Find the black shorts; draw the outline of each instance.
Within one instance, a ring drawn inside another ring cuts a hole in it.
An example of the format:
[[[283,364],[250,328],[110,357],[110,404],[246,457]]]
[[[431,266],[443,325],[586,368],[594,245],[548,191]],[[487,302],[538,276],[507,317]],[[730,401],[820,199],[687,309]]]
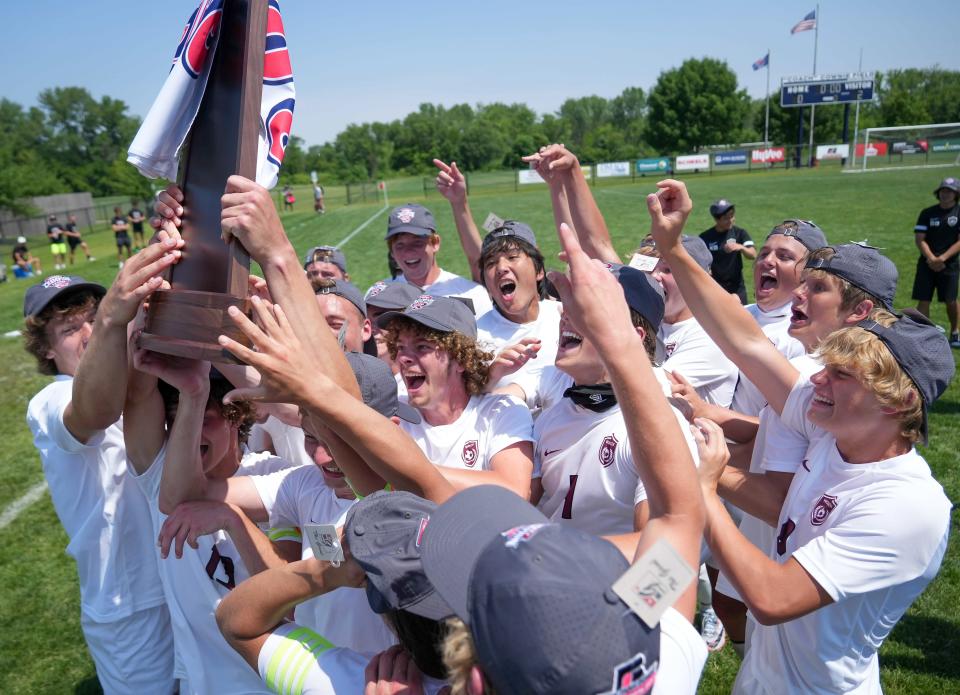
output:
[[[67,236],[67,242],[71,250],[75,250],[82,242],[82,238],[76,238],[71,236]]]
[[[913,300],[928,302],[932,300],[934,289],[936,289],[938,301],[944,303],[956,301],[958,297],[958,280],[960,280],[960,264],[955,263],[949,264],[941,271],[932,271],[924,258],[920,256],[918,260],[912,295]]]
[[[131,242],[128,235],[124,233],[116,235],[116,245],[118,249],[125,246],[129,249],[131,246]]]

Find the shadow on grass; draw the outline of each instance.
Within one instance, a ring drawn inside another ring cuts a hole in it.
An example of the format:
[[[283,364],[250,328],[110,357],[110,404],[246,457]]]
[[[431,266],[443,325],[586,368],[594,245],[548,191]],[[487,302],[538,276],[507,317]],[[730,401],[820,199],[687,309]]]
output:
[[[960,659],[955,658],[960,645],[956,623],[939,618],[926,616],[906,615],[898,623],[889,639],[910,648],[920,651],[922,655],[889,653],[882,656],[881,663],[884,667],[901,669],[931,675],[960,680]]]
[[[96,675],[93,675],[78,683],[76,685],[74,689],[74,695],[103,695],[103,691]]]

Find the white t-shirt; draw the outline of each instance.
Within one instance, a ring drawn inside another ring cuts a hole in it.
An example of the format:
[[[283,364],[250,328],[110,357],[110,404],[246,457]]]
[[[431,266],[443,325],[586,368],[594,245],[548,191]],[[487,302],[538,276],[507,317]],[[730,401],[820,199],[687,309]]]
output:
[[[671,324],[662,322],[658,331],[658,337],[664,345],[666,358],[661,367],[667,371],[680,373],[695,388],[699,396],[709,403],[729,408],[736,387],[739,374],[737,367],[726,356],[708,335],[695,318],[691,318]]]
[[[475,315],[478,319],[492,309],[493,305],[488,292],[483,286],[453,273],[441,269],[436,281],[428,285],[420,287],[424,293],[436,296],[453,297],[463,297],[468,298],[472,301]],[[396,282],[406,282],[412,285],[402,274],[394,278],[386,278],[381,281],[387,283]]]
[[[401,420],[400,427],[412,437],[424,453],[427,459],[436,465],[467,470],[491,470],[491,460],[497,453],[518,442],[533,441],[532,420],[529,410],[519,399],[508,395],[490,394],[470,397],[466,407],[457,420],[451,424],[432,426],[424,420],[418,425]]]
[[[660,664],[652,692],[653,695],[695,695],[702,671],[708,656],[708,651],[702,636],[685,617],[673,608],[668,608],[660,619]]]
[[[159,561],[161,583],[170,612],[179,667],[183,669],[191,693],[199,695],[215,692],[246,693],[268,693],[262,682],[235,650],[227,644],[216,624],[215,612],[220,600],[233,588],[250,575],[228,534],[220,531],[197,538],[197,550],[185,544],[182,558],[178,559],[172,551],[166,559]],[[148,469],[139,476],[131,474],[148,500],[153,524],[151,551],[158,557],[156,539],[167,516],[159,511],[159,498],[166,451],[165,445]],[[250,475],[270,473],[289,464],[281,459],[265,453],[245,455],[244,463],[235,475]]]
[[[335,646],[336,643],[308,628],[294,622],[282,624],[273,630],[261,648],[258,658],[258,670],[263,681],[275,692],[287,695],[323,695],[362,694],[365,687],[365,669],[373,655]],[[423,674],[422,685],[425,695],[435,695],[447,684]]]
[[[325,483],[321,472],[315,465],[311,465],[251,478],[269,515],[270,526],[274,528],[302,527],[308,523],[343,525],[348,511],[358,500],[338,498]],[[294,618],[297,622],[324,635],[335,644],[357,651],[375,653],[383,650],[396,642],[396,638],[380,617],[370,609],[365,589],[341,588],[296,605]],[[301,539],[301,559],[314,557],[308,538]]]
[[[34,438],[55,510],[70,541],[65,552],[76,560],[80,588],[81,612],[91,621],[108,623],[126,618],[138,611],[162,605],[165,600],[158,573],[156,543],[147,502],[139,488],[129,477],[121,420],[92,436],[86,444],[78,442],[63,423],[64,410],[72,399],[73,377],[60,375],[31,399],[27,412],[27,421]]]
[[[634,462],[626,427],[619,404],[601,413],[577,405],[561,394],[574,383],[572,378],[554,366],[544,370],[538,400],[547,404],[535,424],[535,476],[541,476],[543,494],[537,506],[552,521],[569,525],[595,535],[623,534],[634,532],[634,508],[648,497]],[[699,462],[698,451],[686,420],[675,408],[675,413],[695,463]],[[661,369],[654,369],[665,392],[669,394],[669,385]]]
[[[525,338],[538,338],[541,342],[541,347],[535,359],[529,360],[517,371],[503,378],[490,388],[502,387],[519,380],[526,374],[531,374],[537,379],[544,368],[554,364],[558,347],[560,319],[562,315],[562,304],[553,300],[542,300],[539,304],[539,312],[537,320],[527,323],[516,323],[506,318],[495,307],[477,320],[478,343],[484,348],[498,354],[505,348],[513,346]]]
[[[806,459],[795,475],[779,518],[780,532],[770,555],[781,564],[793,556],[835,602],[779,626],[757,626],[737,686],[742,693],[757,683],[766,684],[770,693],[881,693],[877,651],[898,620],[938,572],[947,544],[951,505],[923,458],[914,449],[903,455],[873,463],[849,464],[842,459],[832,435],[816,427]],[[804,431],[811,386],[809,380],[801,379],[792,391],[781,416],[785,425]]]
[[[758,305],[752,304],[745,307],[757,322],[763,332],[774,344],[779,352],[788,359],[804,355],[805,350],[802,344],[788,334],[792,312],[792,301],[778,308],[768,311],[761,310]],[[741,373],[738,382],[731,407],[735,411],[751,416],[757,416],[767,401],[757,387]]]
[[[264,422],[255,424],[253,430],[259,429],[267,433],[270,437],[275,455],[291,463],[292,466],[306,466],[314,463],[307,454],[304,445],[305,437],[301,427],[288,425],[271,414]],[[260,451],[251,445],[251,451]]]

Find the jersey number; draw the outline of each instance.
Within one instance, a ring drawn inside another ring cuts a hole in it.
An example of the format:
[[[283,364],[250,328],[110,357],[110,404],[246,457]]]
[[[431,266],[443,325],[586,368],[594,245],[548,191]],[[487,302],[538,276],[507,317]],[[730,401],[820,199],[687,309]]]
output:
[[[792,519],[788,519],[781,527],[777,540],[777,552],[779,556],[783,556],[787,550],[786,545],[788,537],[795,531],[796,525]]]
[[[569,475],[569,488],[565,497],[561,517],[564,519],[572,519],[572,510],[573,498],[578,477],[577,473]]]

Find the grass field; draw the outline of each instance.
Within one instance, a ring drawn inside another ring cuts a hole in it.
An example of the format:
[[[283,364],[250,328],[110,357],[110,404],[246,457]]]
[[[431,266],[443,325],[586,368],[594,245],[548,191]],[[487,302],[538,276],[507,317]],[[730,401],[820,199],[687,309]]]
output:
[[[830,241],[837,243],[866,239],[893,258],[901,272],[897,306],[908,306],[916,256],[912,231],[918,209],[934,203],[931,191],[948,170],[882,172],[863,175],[845,175],[837,171],[797,171],[692,177],[687,181],[696,206],[687,230],[693,234],[709,227],[708,202],[723,196],[737,204],[737,222],[759,242],[772,225],[790,216],[813,219],[824,228]],[[62,552],[67,542],[46,495],[0,532],[0,641],[0,682],[4,693],[99,693],[93,666],[86,653],[79,626],[78,591],[73,562]],[[886,693],[960,693],[960,556],[955,515],[949,550],[939,576],[898,625],[881,650],[883,688]],[[27,401],[44,383],[16,339],[0,339],[0,411],[6,416],[0,420],[0,513],[43,478],[24,418]],[[375,203],[346,206],[332,199],[326,216],[314,215],[309,190],[298,191],[296,210],[282,217],[290,237],[300,254],[315,244],[337,244],[382,207]],[[549,266],[559,267],[548,193],[539,187],[471,196],[472,209],[479,223],[490,213],[526,221],[535,229]],[[930,415],[931,444],[923,452],[952,501],[960,498],[960,396],[955,382]],[[595,189],[619,251],[629,253],[648,229],[643,195],[651,189],[653,178],[632,183],[609,182]],[[362,288],[387,275],[384,214],[344,246],[353,280]],[[77,273],[106,284],[116,275],[111,233],[105,227],[85,236],[98,260],[73,266]],[[441,263],[446,269],[468,275],[446,203],[434,193],[427,199],[443,236]],[[738,659],[729,648],[709,659],[701,685],[701,693],[729,693]],[[11,281],[0,287],[0,333],[17,329],[22,321],[22,296],[31,281]],[[391,188],[391,203],[423,199],[421,180],[413,178]],[[34,245],[47,270],[54,266],[46,247]],[[935,304],[934,319],[946,326],[943,306]]]

